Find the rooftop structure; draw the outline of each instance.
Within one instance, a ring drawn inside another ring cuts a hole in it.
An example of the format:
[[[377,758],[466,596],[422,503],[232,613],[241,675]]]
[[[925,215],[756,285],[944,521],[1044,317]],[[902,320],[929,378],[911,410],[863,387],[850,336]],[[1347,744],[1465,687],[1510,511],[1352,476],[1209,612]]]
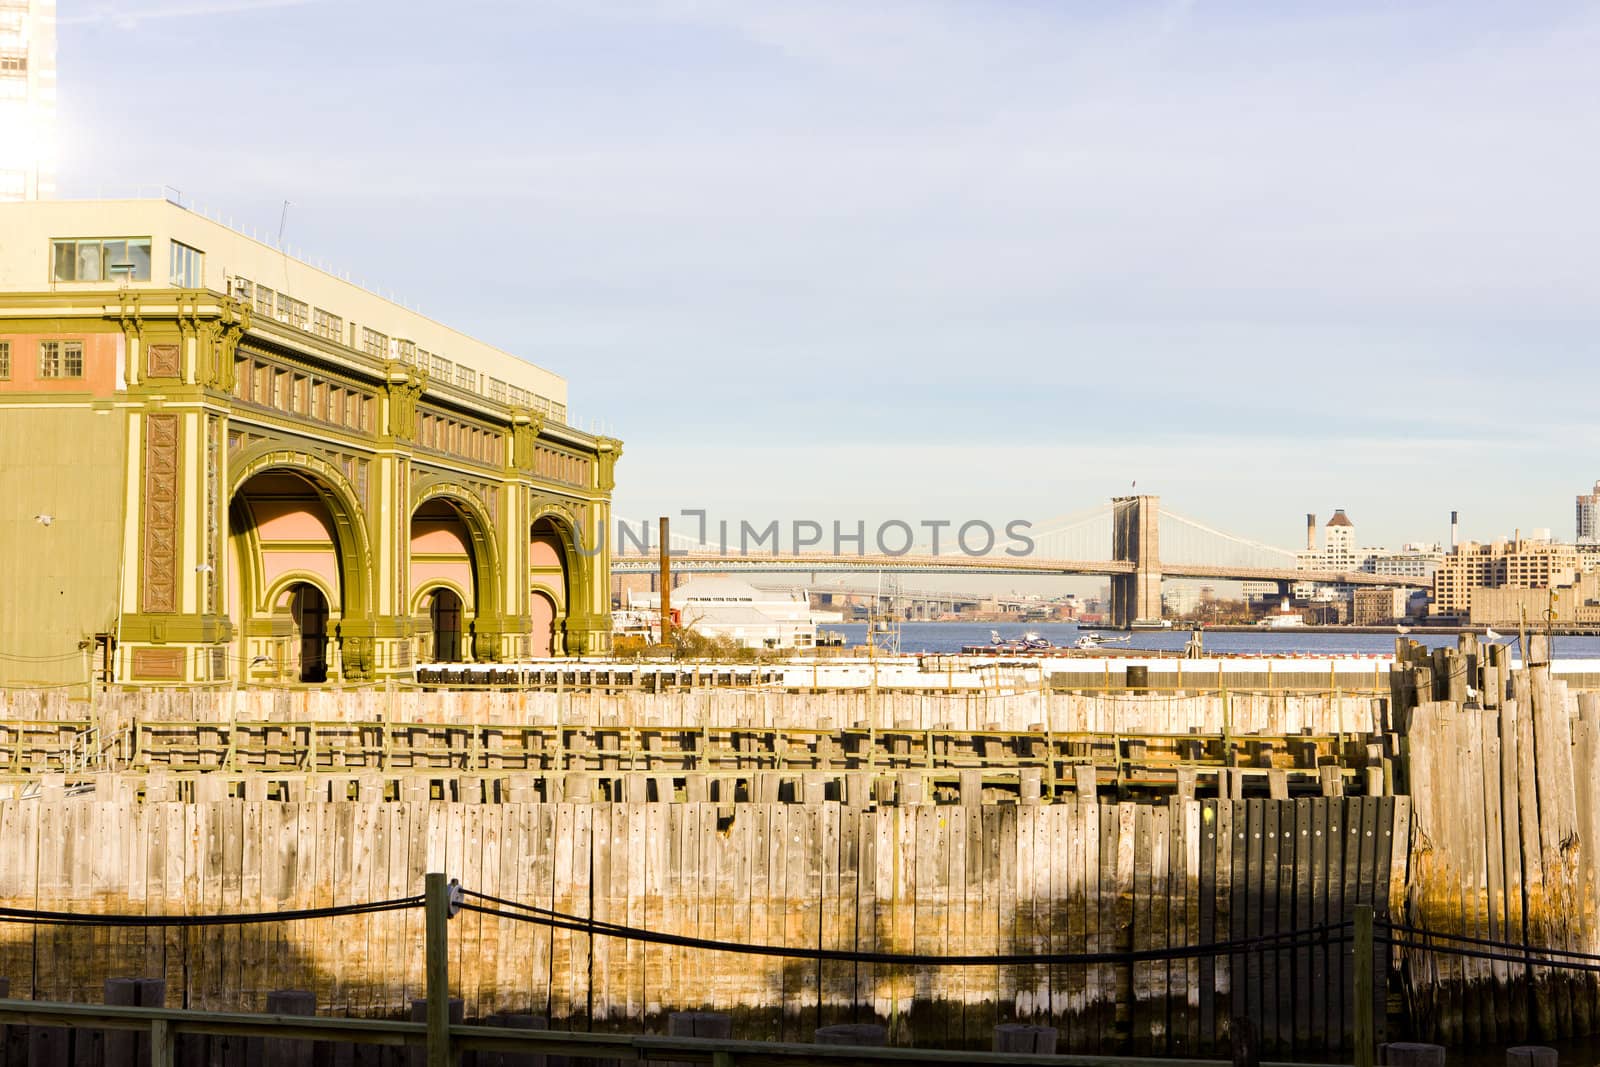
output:
[[[201,289],[230,298],[250,313],[253,328],[328,349],[332,355],[352,362],[397,361],[425,372],[430,388],[481,402],[532,409],[554,422],[567,423],[567,383],[556,374],[447,326],[168,200],[151,199],[0,204],[0,293],[56,296],[116,290],[122,303],[148,303],[156,293]]]

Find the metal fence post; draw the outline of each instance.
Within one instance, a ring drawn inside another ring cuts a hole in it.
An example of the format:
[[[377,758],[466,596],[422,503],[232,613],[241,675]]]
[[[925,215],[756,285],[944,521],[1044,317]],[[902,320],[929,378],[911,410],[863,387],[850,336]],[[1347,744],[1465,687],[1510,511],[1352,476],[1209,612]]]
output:
[[[1355,1067],[1374,1067],[1375,1053],[1374,1005],[1373,985],[1374,979],[1374,911],[1372,905],[1357,905],[1354,910],[1354,1061]]]
[[[425,968],[427,1008],[427,1052],[426,1059],[427,1067],[451,1067],[448,973],[448,889],[445,873],[426,873],[425,878]]]

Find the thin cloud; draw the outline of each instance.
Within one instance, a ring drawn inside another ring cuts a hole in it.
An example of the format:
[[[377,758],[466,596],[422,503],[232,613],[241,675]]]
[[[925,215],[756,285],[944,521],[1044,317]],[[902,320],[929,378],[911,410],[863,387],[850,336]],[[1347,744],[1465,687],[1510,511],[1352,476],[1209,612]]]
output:
[[[146,21],[175,18],[225,15],[311,5],[319,0],[219,0],[219,2],[190,4],[142,9],[133,9],[104,6],[86,13],[58,18],[58,23],[64,25],[92,25],[109,24],[121,29],[131,29]]]

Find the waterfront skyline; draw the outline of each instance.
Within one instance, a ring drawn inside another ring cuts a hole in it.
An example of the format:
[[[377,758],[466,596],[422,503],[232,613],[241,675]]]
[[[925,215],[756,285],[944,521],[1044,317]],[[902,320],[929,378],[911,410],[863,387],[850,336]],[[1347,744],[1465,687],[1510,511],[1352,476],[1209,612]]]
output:
[[[1513,13],[1485,5],[1286,14],[1254,5],[1152,5],[1088,14],[1032,5],[787,5],[781,11],[735,4],[467,5],[445,20],[427,4],[127,2],[60,7],[62,186],[67,196],[119,191],[103,162],[116,145],[116,183],[171,186],[242,224],[272,235],[288,199],[286,242],[571,378],[575,421],[600,420],[628,446],[618,471],[617,512],[639,517],[695,506],[730,514],[874,518],[943,506],[950,515],[1043,518],[1092,506],[1138,482],[1181,510],[1273,544],[1296,548],[1304,512],[1346,507],[1369,545],[1445,539],[1450,509],[1461,510],[1463,538],[1486,540],[1539,526],[1568,537],[1573,494],[1597,475],[1588,457],[1600,441],[1587,413],[1597,288],[1585,251],[1600,234],[1589,200],[1596,175],[1592,9],[1570,4]],[[215,86],[240,125],[228,152],[198,152],[187,126],[163,118],[196,84]],[[129,45],[162,62],[132,82],[115,72]]]

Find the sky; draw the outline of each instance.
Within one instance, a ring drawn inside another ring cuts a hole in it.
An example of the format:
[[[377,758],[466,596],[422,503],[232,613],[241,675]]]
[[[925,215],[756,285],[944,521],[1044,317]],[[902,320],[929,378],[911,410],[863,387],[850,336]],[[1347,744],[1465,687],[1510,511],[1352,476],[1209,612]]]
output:
[[[1347,508],[1365,545],[1446,540],[1449,510],[1461,511],[1463,536],[1483,540],[1543,526],[1571,538],[1574,496],[1600,477],[1600,211],[1600,8],[1591,3],[1096,3],[1060,1],[458,0],[60,0],[62,192],[106,196],[162,184],[242,225],[274,233],[287,199],[286,242],[450,324],[567,376],[573,422],[623,438],[615,510],[638,519],[691,507],[734,520],[1049,519],[1136,489],[1213,526],[1274,545],[1299,546],[1307,513]]]

